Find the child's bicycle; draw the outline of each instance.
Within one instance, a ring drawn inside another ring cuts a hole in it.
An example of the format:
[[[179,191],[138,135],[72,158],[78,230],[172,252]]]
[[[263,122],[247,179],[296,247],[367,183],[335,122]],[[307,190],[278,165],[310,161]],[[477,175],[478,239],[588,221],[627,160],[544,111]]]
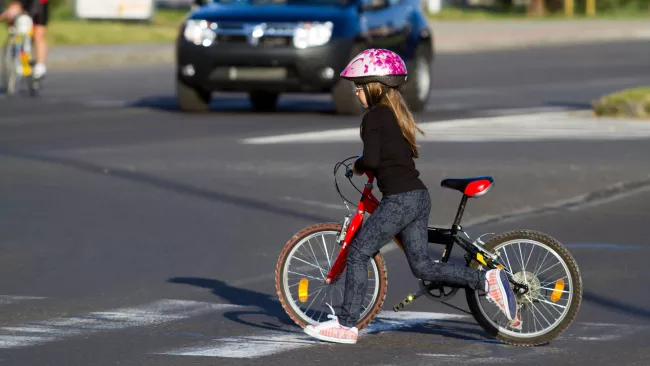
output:
[[[25,83],[31,96],[35,96],[40,87],[40,82],[33,77],[33,68],[35,64],[35,60],[33,51],[34,39],[33,41],[34,27],[33,20],[28,14],[21,14],[15,18],[13,25],[8,26],[9,35],[2,49],[2,57],[0,60],[0,84],[9,96],[15,95],[21,84]]]
[[[464,179],[444,179],[440,186],[460,191],[463,195],[451,229],[428,227],[428,243],[445,245],[440,262],[448,262],[454,244],[457,244],[467,252],[465,256],[466,265],[473,268],[502,268],[507,272],[516,295],[521,323],[510,322],[500,310],[485,297],[485,292],[465,289],[466,300],[474,318],[486,332],[508,344],[518,346],[533,346],[549,342],[566,330],[576,317],[582,298],[582,279],[576,262],[567,249],[557,240],[544,233],[528,230],[508,231],[495,236],[484,242],[479,238],[473,241],[460,224],[468,199],[485,195],[494,185],[493,177],[486,176]],[[279,257],[276,267],[276,288],[281,304],[289,316],[301,327],[327,320],[328,304],[339,309],[342,302],[347,251],[367,216],[373,212],[379,202],[372,194],[374,177],[367,172],[368,179],[362,194],[356,212],[348,214],[341,223],[322,223],[307,227],[295,234],[286,244]],[[369,261],[368,272],[369,280],[357,328],[361,329],[368,325],[381,309],[387,292],[387,274],[384,260],[380,251]],[[419,290],[410,294],[400,303],[394,306],[393,311],[399,311],[406,305],[422,295],[434,301],[447,301],[457,294],[458,289],[419,280]],[[358,157],[352,157],[336,164],[334,171],[336,189],[349,211],[348,201],[340,192],[335,174],[341,165],[346,165],[346,176],[351,183],[352,173],[345,162]],[[393,241],[403,250],[401,241],[396,237]]]

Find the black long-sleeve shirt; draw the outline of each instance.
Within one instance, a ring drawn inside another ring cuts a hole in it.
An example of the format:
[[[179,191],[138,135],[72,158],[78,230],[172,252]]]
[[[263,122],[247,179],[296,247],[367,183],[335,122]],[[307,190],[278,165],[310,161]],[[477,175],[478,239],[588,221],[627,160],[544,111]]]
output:
[[[415,167],[412,150],[408,142],[403,135],[393,111],[388,107],[380,105],[366,113],[361,123],[361,138],[363,142],[363,155],[355,163],[355,168],[360,171],[372,171],[377,181],[377,186],[384,196],[395,194],[418,189],[427,189],[423,182],[419,179],[419,172]]]

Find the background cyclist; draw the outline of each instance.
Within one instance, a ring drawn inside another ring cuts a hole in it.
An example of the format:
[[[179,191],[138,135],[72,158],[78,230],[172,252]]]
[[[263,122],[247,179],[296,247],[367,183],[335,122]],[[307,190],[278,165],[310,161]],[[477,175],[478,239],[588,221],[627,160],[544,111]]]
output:
[[[28,13],[34,19],[34,36],[36,60],[36,64],[34,68],[34,78],[39,79],[45,76],[46,72],[47,45],[46,32],[48,21],[48,9],[49,7],[48,0],[11,0],[6,10],[0,16],[0,20],[5,20],[11,23],[16,16],[24,12]],[[3,9],[3,0],[0,0],[0,9]]]

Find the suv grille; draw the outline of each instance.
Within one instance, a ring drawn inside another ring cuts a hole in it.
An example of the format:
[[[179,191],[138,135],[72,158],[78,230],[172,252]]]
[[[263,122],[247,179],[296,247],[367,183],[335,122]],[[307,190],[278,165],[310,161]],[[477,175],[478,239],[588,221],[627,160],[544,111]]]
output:
[[[217,22],[217,29],[215,29],[217,43],[236,44],[248,44],[252,46],[271,47],[285,47],[291,45],[296,26],[296,24],[284,23],[253,23],[231,22]]]

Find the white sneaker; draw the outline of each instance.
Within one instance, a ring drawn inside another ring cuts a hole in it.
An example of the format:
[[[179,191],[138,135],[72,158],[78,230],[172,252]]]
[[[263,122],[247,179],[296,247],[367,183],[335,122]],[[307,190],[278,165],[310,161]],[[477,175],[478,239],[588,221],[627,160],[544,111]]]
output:
[[[316,325],[309,325],[304,328],[304,332],[309,335],[320,340],[337,343],[352,344],[356,344],[358,337],[358,331],[357,327],[348,328],[340,325],[333,309],[329,304],[327,304],[332,311],[332,314],[328,315],[328,318],[333,319]]]
[[[486,274],[486,283],[485,290],[487,293],[487,299],[491,302],[498,306],[501,311],[505,314],[509,321],[513,321],[517,315],[517,306],[515,294],[511,287],[506,273],[500,269],[488,270]]]
[[[43,77],[46,73],[46,66],[43,64],[39,64],[41,63],[34,65],[33,74],[35,79],[39,79]]]

